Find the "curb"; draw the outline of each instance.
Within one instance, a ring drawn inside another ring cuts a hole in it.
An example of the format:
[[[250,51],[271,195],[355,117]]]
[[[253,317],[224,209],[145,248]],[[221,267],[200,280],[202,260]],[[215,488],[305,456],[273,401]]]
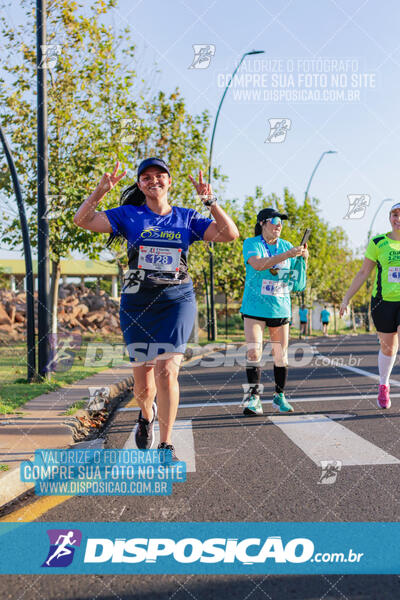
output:
[[[116,384],[110,384],[110,390],[109,401],[106,408],[100,411],[103,419],[98,422],[98,426],[88,425],[92,418],[86,410],[80,410],[72,417],[67,418],[61,423],[70,429],[71,437],[71,443],[68,448],[74,447],[76,444],[84,442],[91,446],[91,442],[98,438],[100,433],[117,406],[125,396],[132,393],[133,381],[133,375],[122,380]],[[24,496],[34,489],[34,483],[30,482],[24,482],[20,480],[20,464],[19,466],[3,475],[0,480],[1,485],[0,492],[0,512],[8,505]],[[34,455],[30,455],[23,460],[33,460]]]
[[[73,415],[67,418],[62,422],[70,429],[74,443],[82,442],[95,439],[99,437],[99,433],[101,432],[116,408],[120,402],[128,396],[134,397],[132,389],[134,382],[133,376],[130,376],[114,384],[109,385],[110,391],[105,408],[99,411],[96,411],[95,416],[86,409],[80,409]]]
[[[71,436],[71,444],[66,448],[70,448],[80,445],[91,447],[99,437],[111,416],[121,401],[129,395],[133,395],[132,389],[135,380],[132,375],[116,383],[110,385],[110,392],[106,408],[96,414],[95,418],[85,409],[78,410],[74,415],[63,420],[62,424],[69,428]],[[20,465],[8,472],[0,478],[1,485],[0,492],[0,514],[11,504],[21,499],[34,489],[34,483],[30,482],[24,482],[20,480]],[[205,356],[220,349],[224,349],[227,344],[220,344],[210,351],[202,352],[203,348],[199,347],[189,348],[185,351],[183,364],[194,358]],[[24,460],[33,460],[34,455],[30,455]]]

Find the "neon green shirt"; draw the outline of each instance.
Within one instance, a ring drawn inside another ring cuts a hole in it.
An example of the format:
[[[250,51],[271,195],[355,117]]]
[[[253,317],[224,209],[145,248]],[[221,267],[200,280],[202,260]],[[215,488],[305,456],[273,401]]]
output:
[[[389,238],[387,234],[382,234],[371,239],[366,250],[365,257],[375,262],[377,267],[372,296],[387,301],[395,301],[400,302],[400,241]]]

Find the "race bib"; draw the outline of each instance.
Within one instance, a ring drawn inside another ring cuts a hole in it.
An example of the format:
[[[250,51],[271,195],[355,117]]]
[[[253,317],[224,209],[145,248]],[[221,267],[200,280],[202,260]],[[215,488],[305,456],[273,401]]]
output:
[[[166,272],[179,272],[179,266],[182,249],[178,248],[161,247],[153,246],[140,246],[138,260],[138,269],[154,270]]]
[[[273,280],[269,280],[263,279],[261,289],[261,295],[277,296],[281,296],[279,297],[286,296],[290,292],[290,288],[286,282],[279,280],[277,281]]]
[[[389,267],[388,270],[388,282],[391,283],[400,283],[400,267]]]

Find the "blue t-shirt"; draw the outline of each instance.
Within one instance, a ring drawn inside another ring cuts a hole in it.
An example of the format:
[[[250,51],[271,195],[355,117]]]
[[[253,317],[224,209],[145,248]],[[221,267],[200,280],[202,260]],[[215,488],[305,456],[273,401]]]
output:
[[[321,321],[324,322],[329,322],[330,316],[330,314],[328,310],[324,309],[321,312]]]
[[[299,308],[299,312],[300,322],[307,322],[308,313],[308,309],[307,308],[301,309],[303,308]]]
[[[188,247],[194,242],[203,240],[205,231],[213,221],[201,215],[193,209],[173,206],[171,211],[166,215],[159,215],[151,210],[145,204],[138,207],[131,205],[126,205],[105,211],[111,225],[113,233],[121,235],[126,239],[128,244],[129,280],[124,280],[123,292],[130,294],[152,289],[160,290],[160,286],[168,286],[180,289],[181,285],[172,285],[178,280],[183,284],[188,284],[192,285],[187,266]]]
[[[261,235],[245,240],[243,246],[243,254],[246,270],[245,286],[241,308],[242,313],[249,316],[267,318],[290,318],[291,312],[290,285],[285,277],[293,267],[294,258],[290,258],[276,265],[278,270],[276,274],[269,269],[257,272],[247,261],[252,256],[264,258],[269,256],[265,243]],[[280,238],[275,245],[267,245],[271,256],[283,253],[293,247],[291,243]]]
[[[301,323],[305,323],[307,322],[308,308],[299,308],[299,313],[300,321]]]

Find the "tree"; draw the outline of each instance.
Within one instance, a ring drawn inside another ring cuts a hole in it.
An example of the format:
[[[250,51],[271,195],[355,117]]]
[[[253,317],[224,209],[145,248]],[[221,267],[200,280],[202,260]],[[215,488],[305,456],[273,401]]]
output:
[[[52,47],[54,65],[48,67],[49,205],[50,253],[52,264],[52,286],[53,332],[56,327],[58,285],[61,258],[69,256],[72,251],[78,251],[92,259],[99,257],[105,246],[106,237],[76,227],[73,223],[73,216],[79,205],[91,192],[100,178],[119,159],[133,179],[138,160],[152,154],[161,155],[169,162],[174,176],[173,198],[178,205],[193,204],[193,193],[186,175],[206,164],[206,133],[209,123],[207,112],[196,116],[189,115],[178,89],[167,97],[162,91],[154,95],[134,71],[135,46],[130,43],[128,30],[124,29],[116,34],[103,23],[103,17],[116,4],[115,0],[96,0],[89,9],[89,17],[79,13],[79,6],[66,0],[54,0],[47,8],[48,45]],[[36,178],[36,93],[33,89],[36,67],[34,13],[31,2],[24,0],[23,5],[26,11],[26,23],[14,30],[3,15],[1,23],[5,49],[4,66],[8,80],[1,79],[0,101],[3,108],[1,122],[10,136],[18,171],[24,186],[24,196],[29,209],[29,223],[33,247],[37,242]],[[20,244],[20,233],[17,220],[6,215],[0,226],[3,241],[16,249]],[[9,174],[0,161],[0,188],[7,199],[13,196]],[[108,195],[102,205],[103,209],[118,205],[119,188]],[[16,56],[21,58],[17,63],[11,59]]]

